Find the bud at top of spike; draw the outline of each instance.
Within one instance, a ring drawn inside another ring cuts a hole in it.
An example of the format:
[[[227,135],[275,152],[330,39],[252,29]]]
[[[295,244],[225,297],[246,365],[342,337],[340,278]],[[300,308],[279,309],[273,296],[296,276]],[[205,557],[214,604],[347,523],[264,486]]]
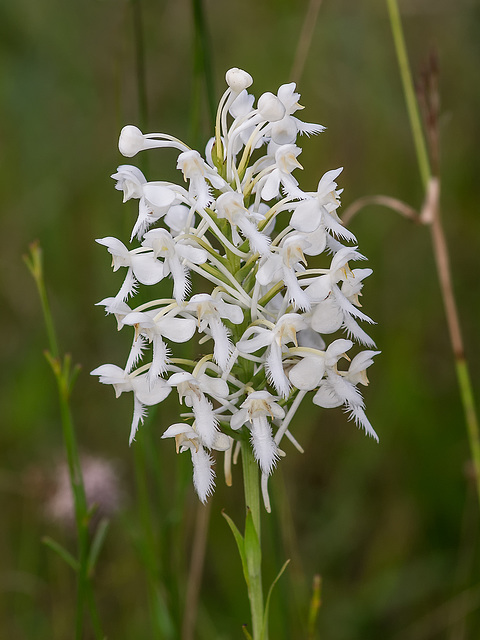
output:
[[[241,69],[237,68],[232,68],[227,71],[225,76],[227,85],[229,86],[234,93],[239,93],[253,84],[253,80],[252,76],[245,71]]]

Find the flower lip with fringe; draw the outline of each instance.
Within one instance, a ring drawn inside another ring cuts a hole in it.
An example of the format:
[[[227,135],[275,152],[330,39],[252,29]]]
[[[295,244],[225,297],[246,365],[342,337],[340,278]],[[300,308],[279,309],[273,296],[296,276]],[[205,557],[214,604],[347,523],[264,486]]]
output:
[[[346,353],[358,345],[376,346],[359,322],[374,322],[359,309],[363,282],[372,270],[351,268],[349,263],[366,259],[357,250],[355,236],[343,226],[337,214],[341,194],[336,181],[343,169],[326,170],[315,192],[303,192],[293,172],[300,170],[298,136],[322,133],[324,126],[301,121],[293,114],[302,109],[294,82],[280,86],[276,94],[267,91],[257,100],[246,91],[254,81],[248,72],[235,68],[226,72],[227,88],[219,102],[214,135],[207,144],[204,157],[177,138],[163,133],[144,134],[135,125],[126,125],[120,135],[119,150],[128,159],[147,149],[173,148],[178,151],[176,167],[181,173],[179,184],[162,181],[149,181],[135,165],[121,165],[112,176],[125,201],[135,198],[139,203],[138,218],[134,221],[131,242],[136,236],[141,244],[129,250],[121,240],[109,237],[98,240],[112,256],[114,271],[126,267],[127,275],[117,294],[100,302],[116,319],[118,328],[131,327],[134,331],[132,347],[125,368],[105,364],[92,371],[104,384],[112,384],[117,396],[126,390],[134,393],[134,415],[130,433],[131,443],[148,407],[160,403],[175,388],[187,411],[180,416],[185,420],[169,426],[161,437],[175,437],[177,454],[189,450],[192,456],[194,488],[203,503],[215,489],[212,451],[224,452],[229,478],[232,447],[251,447],[262,474],[265,505],[269,509],[266,481],[284,452],[278,447],[284,434],[301,450],[290,429],[294,414],[304,397],[311,392],[313,403],[324,408],[341,407],[370,436],[379,440],[365,413],[365,404],[357,385],[368,385],[366,371],[379,351],[363,350],[350,358]],[[194,339],[197,334],[199,345],[205,344],[205,354],[198,362],[175,357],[174,345]],[[156,298],[155,287],[168,276],[172,281],[171,298]],[[134,308],[131,302],[140,286],[152,292],[149,301]],[[322,268],[308,268],[308,256],[322,256]],[[347,369],[338,365],[344,359],[351,362]],[[192,272],[197,279],[192,291]],[[347,337],[333,336],[341,330]]]

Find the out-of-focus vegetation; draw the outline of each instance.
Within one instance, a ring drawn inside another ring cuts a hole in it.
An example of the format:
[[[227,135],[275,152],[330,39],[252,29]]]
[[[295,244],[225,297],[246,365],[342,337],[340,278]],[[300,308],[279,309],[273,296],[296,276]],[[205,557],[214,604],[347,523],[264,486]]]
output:
[[[122,365],[130,338],[93,303],[117,291],[120,280],[109,271],[106,251],[92,240],[112,234],[126,241],[135,206],[122,206],[109,175],[124,161],[115,147],[121,125],[139,123],[132,2],[105,0],[72,2],[17,0],[0,6],[1,263],[2,357],[0,394],[1,416],[0,638],[60,640],[71,637],[75,595],[71,570],[40,541],[46,534],[73,549],[73,528],[51,517],[51,503],[64,455],[54,381],[42,353],[46,338],[35,286],[21,258],[34,238],[43,246],[48,289],[63,349],[82,365],[72,402],[81,452],[111,461],[120,485],[118,504],[98,566],[95,583],[98,607],[109,639],[180,637],[159,634],[149,609],[147,557],[144,546],[145,514],[139,508],[142,485],[134,471],[134,459],[140,457],[147,467],[155,563],[173,628],[178,630],[185,605],[185,582],[193,543],[196,502],[190,486],[190,464],[159,436],[176,417],[176,404],[169,399],[149,422],[132,448],[128,449],[131,397],[116,399],[87,372],[105,361]],[[309,403],[297,416],[293,431],[306,450],[304,456],[289,448],[272,481],[273,514],[264,518],[266,583],[272,580],[287,557],[293,558],[272,599],[271,639],[304,639],[314,574],[323,576],[318,637],[326,640],[423,639],[472,640],[480,635],[479,519],[462,412],[428,231],[387,210],[371,206],[356,216],[351,226],[374,272],[364,288],[364,310],[378,322],[372,333],[382,354],[370,371],[371,385],[366,393],[368,415],[380,437],[380,445],[366,438],[339,411],[326,415]],[[381,193],[397,197],[419,209],[423,198],[385,4],[342,0],[323,3],[300,85],[305,120],[325,124],[328,131],[305,142],[301,162],[306,168],[302,186],[313,190],[324,171],[343,165],[344,207],[361,196]],[[440,68],[442,205],[469,364],[475,384],[479,377],[479,240],[478,141],[480,137],[480,9],[474,1],[408,0],[400,5],[413,73],[418,74],[432,46],[438,50]],[[206,100],[193,79],[193,26],[190,2],[135,0],[143,15],[149,131],[169,132],[195,145],[211,136]],[[224,90],[223,74],[234,65],[254,75],[256,95],[288,81],[308,2],[280,0],[229,2],[210,0],[204,6],[209,31],[217,99]],[[224,487],[219,464],[216,494],[211,501],[211,518],[195,638],[239,639],[248,608],[238,556],[220,509],[239,519],[244,509],[239,468],[232,488]],[[151,152],[146,173],[150,180],[177,178],[173,151]]]

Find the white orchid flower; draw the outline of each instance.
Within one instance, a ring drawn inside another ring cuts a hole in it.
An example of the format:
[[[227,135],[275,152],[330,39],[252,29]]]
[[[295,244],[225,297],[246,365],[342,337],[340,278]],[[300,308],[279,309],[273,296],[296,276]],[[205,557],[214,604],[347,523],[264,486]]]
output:
[[[351,271],[348,264],[349,260],[366,259],[353,248],[345,247],[334,256],[327,274],[317,277],[314,282],[305,288],[305,294],[316,304],[311,314],[310,320],[311,328],[320,333],[332,333],[344,325],[348,333],[367,346],[374,346],[374,342],[358,324],[357,319],[373,324],[373,320],[357,308],[358,300],[357,296],[362,286],[361,281],[370,274],[370,270]],[[339,286],[339,282],[343,283],[342,289]]]
[[[373,362],[372,358],[380,352],[372,351],[360,352],[353,360],[347,372],[337,372],[332,369],[327,372],[327,378],[321,381],[318,389],[312,401],[319,406],[326,408],[331,408],[344,405],[349,415],[349,419],[354,419],[356,424],[362,426],[366,433],[378,441],[378,436],[369,421],[364,410],[365,406],[361,394],[356,387],[356,384],[368,384],[366,370]]]
[[[139,128],[133,125],[127,125],[122,128],[120,135],[118,146],[121,154],[127,157],[132,157],[141,151],[148,149],[159,148],[166,148],[168,147],[175,148],[183,152],[189,150],[189,147],[179,140],[169,135],[159,133],[143,134]]]
[[[115,316],[118,328],[134,326],[134,337],[125,368],[105,364],[93,371],[104,384],[112,384],[117,395],[130,390],[135,398],[130,437],[131,442],[148,406],[161,402],[174,387],[182,404],[190,408],[179,414],[191,424],[173,423],[162,436],[175,438],[177,452],[191,451],[194,487],[202,503],[214,490],[213,450],[225,451],[225,480],[232,483],[232,462],[242,447],[244,453],[251,449],[262,473],[262,492],[267,511],[269,507],[267,480],[283,452],[278,448],[285,435],[296,448],[302,451],[291,430],[293,417],[307,394],[321,407],[341,407],[373,437],[377,437],[366,417],[363,399],[358,387],[368,383],[366,371],[378,351],[366,350],[355,355],[354,344],[374,345],[359,324],[373,321],[361,310],[360,297],[369,269],[351,269],[348,262],[365,259],[357,250],[355,237],[337,216],[342,191],[336,183],[342,168],[324,172],[315,191],[302,191],[294,174],[299,165],[299,136],[320,133],[325,127],[298,119],[297,113],[302,107],[294,83],[283,84],[275,94],[267,90],[258,100],[247,92],[254,79],[245,70],[234,68],[226,72],[227,85],[218,105],[213,134],[202,151],[193,150],[176,138],[162,133],[144,133],[131,124],[121,129],[118,149],[129,158],[146,149],[174,148],[186,186],[165,181],[149,181],[138,167],[123,163],[112,176],[125,201],[138,199],[138,212],[130,241],[138,240],[132,250],[114,237],[99,239],[112,255],[114,271],[126,267],[126,277],[116,296],[100,301],[106,312]],[[196,339],[194,360],[178,352],[177,344]],[[324,338],[340,329],[345,335],[326,346]],[[306,264],[310,257],[322,255],[327,264]],[[139,290],[143,300],[135,306],[128,301]],[[238,431],[243,425],[251,431],[249,442]],[[191,295],[192,270],[195,274],[195,295]]]
[[[214,479],[215,475],[213,468],[213,460],[200,442],[197,434],[188,424],[182,423],[176,423],[172,425],[163,433],[162,438],[175,437],[177,454],[189,450],[191,454],[193,469],[193,480],[195,489],[202,503],[206,502],[209,496],[213,493],[215,485]]]
[[[171,387],[176,387],[181,402],[184,398],[187,406],[192,407],[195,418],[196,429],[201,443],[208,448],[212,448],[218,435],[218,419],[214,412],[212,404],[207,398],[205,394],[207,394],[215,399],[224,398],[228,396],[228,386],[226,382],[220,378],[213,378],[203,373],[195,376],[186,372],[175,373],[169,378],[168,383]]]
[[[120,267],[126,267],[128,270],[126,278],[121,290],[116,297],[125,300],[135,289],[135,279],[142,284],[149,285],[156,284],[162,280],[164,276],[164,265],[156,259],[152,252],[145,253],[139,253],[135,251],[129,251],[125,245],[119,240],[113,237],[106,237],[101,239],[97,239],[96,242],[107,247],[108,251],[112,256],[112,261],[113,271],[117,271]]]
[[[176,343],[184,343],[191,339],[195,332],[196,328],[194,319],[187,319],[163,315],[159,317],[158,310],[142,312],[135,311],[123,317],[123,325],[135,326],[136,336],[144,335],[153,346],[153,359],[148,374],[149,381],[153,382],[159,375],[163,375],[166,371],[169,360],[169,350],[162,338],[166,338]]]
[[[232,350],[232,345],[229,331],[222,321],[222,317],[237,325],[242,323],[244,318],[243,312],[240,306],[233,304],[226,303],[219,295],[213,297],[209,294],[196,294],[190,298],[188,304],[184,307],[186,311],[195,313],[198,319],[199,331],[209,330],[214,341],[214,358],[221,369],[225,370]]]
[[[105,364],[91,371],[91,375],[98,375],[100,383],[107,384],[112,384],[117,398],[124,392],[133,391],[134,397],[134,413],[130,431],[129,444],[133,441],[139,424],[143,422],[146,412],[145,407],[155,405],[163,401],[169,394],[171,390],[171,386],[161,379],[157,378],[152,385],[145,374],[136,375],[135,371],[130,373],[113,364]]]
[[[230,425],[232,429],[236,430],[248,422],[250,423],[251,439],[255,458],[264,474],[270,474],[279,458],[279,451],[272,435],[272,431],[271,426],[267,418],[268,415],[273,419],[280,419],[286,416],[283,408],[279,406],[272,395],[266,391],[256,391],[249,394],[246,400],[240,406],[241,408],[232,417]]]
[[[242,194],[230,191],[222,194],[217,198],[216,205],[217,216],[228,220],[232,228],[233,239],[236,245],[240,244],[241,239],[237,231],[237,227],[244,237],[249,240],[250,246],[253,252],[257,252],[261,255],[269,254],[270,239],[258,230],[256,226],[251,220],[251,218],[262,219],[261,214],[254,214],[246,209],[244,203]]]
[[[294,169],[298,168],[303,169],[302,165],[296,160],[302,149],[293,144],[287,144],[280,147],[276,150],[274,168],[268,175],[261,179],[255,187],[255,191],[260,192],[262,199],[268,201],[280,195],[280,185],[282,185],[287,195],[292,198],[300,198],[304,197],[304,193],[298,188],[298,182],[291,174]]]
[[[173,295],[179,305],[184,300],[190,289],[190,284],[188,267],[185,264],[185,260],[198,265],[207,262],[207,251],[191,245],[191,241],[180,236],[173,238],[171,234],[165,229],[154,229],[145,234],[142,246],[152,248],[155,258],[163,258],[163,273],[164,277],[171,274],[174,282]]]
[[[318,387],[326,371],[330,369],[336,370],[337,361],[342,357],[347,357],[346,353],[353,345],[353,341],[342,339],[338,339],[331,343],[325,352],[316,349],[302,348],[294,350],[295,355],[301,356],[303,358],[289,370],[288,376],[291,382],[296,388],[309,391]]]
[[[298,133],[310,135],[319,133],[325,130],[324,126],[317,124],[303,122],[292,115],[295,112],[303,108],[298,102],[300,94],[295,92],[296,86],[294,82],[282,85],[278,90],[277,96],[285,108],[285,116],[280,120],[272,124],[269,133],[274,144],[283,145],[296,142]]]
[[[304,310],[310,309],[311,303],[309,296],[303,291],[297,278],[296,273],[305,269],[302,263],[306,264],[305,253],[311,245],[309,240],[302,235],[298,234],[289,234],[282,241],[280,246],[275,253],[272,252],[262,260],[256,275],[256,278],[260,285],[266,286],[283,281],[287,288],[287,293],[289,301],[293,304],[296,309],[300,308]]]
[[[299,314],[290,313],[282,316],[272,329],[258,326],[254,326],[247,329],[242,338],[237,344],[237,348],[240,353],[252,354],[261,349],[267,347],[265,354],[265,366],[268,378],[280,395],[288,397],[290,390],[290,383],[283,369],[282,355],[283,349],[287,343],[292,342],[297,346],[296,332],[306,328],[306,322]]]
[[[210,189],[207,181],[216,189],[226,188],[226,181],[219,175],[217,171],[208,165],[203,159],[197,151],[191,150],[180,154],[177,161],[177,168],[181,170],[184,176],[185,181],[189,180],[189,194],[192,199],[196,201],[198,207],[205,208],[212,200]]]

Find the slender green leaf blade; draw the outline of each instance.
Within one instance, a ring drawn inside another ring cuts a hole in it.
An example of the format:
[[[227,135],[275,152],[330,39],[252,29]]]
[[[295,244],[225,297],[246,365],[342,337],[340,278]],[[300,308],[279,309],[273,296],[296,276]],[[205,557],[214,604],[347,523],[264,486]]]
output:
[[[240,556],[244,575],[247,586],[248,588],[250,583],[249,579],[249,575],[247,562],[247,558],[245,548],[245,541],[239,530],[231,518],[223,511],[222,512],[223,516],[227,522],[232,532],[236,542]]]
[[[79,569],[79,564],[77,560],[73,556],[73,555],[57,542],[51,538],[47,536],[42,538],[42,542],[48,547],[59,555],[76,573]]]
[[[284,572],[286,568],[290,561],[289,558],[283,565],[276,577],[273,581],[269,589],[266,601],[264,617],[264,623],[261,638],[261,640],[268,640],[268,622],[269,608],[271,597],[274,587]]]
[[[106,537],[110,522],[107,518],[102,518],[97,528],[91,545],[87,563],[87,570],[89,575],[93,574],[100,552]]]

